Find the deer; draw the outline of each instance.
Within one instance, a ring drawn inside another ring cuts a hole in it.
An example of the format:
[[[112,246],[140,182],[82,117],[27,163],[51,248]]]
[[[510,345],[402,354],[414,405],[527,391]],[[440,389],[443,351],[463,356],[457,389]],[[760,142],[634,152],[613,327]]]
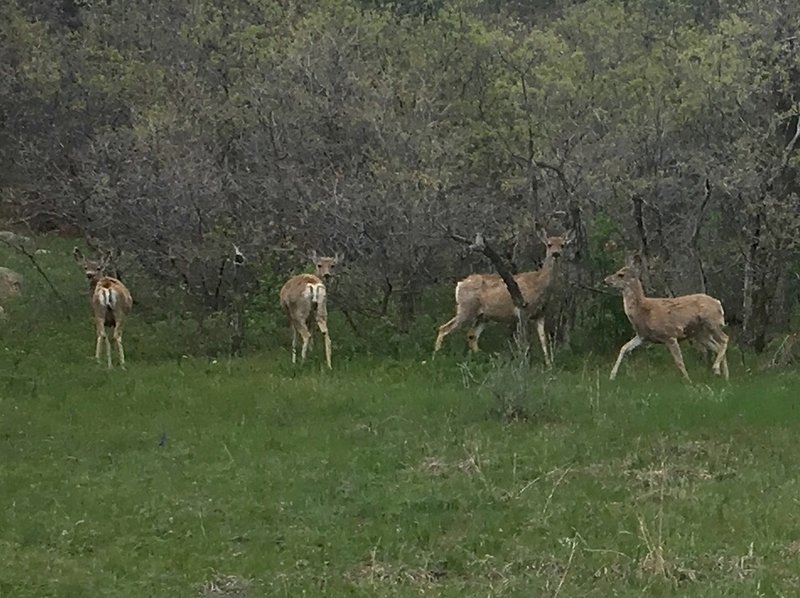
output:
[[[111,344],[108,337],[108,329],[112,329],[112,339],[118,350],[120,367],[125,369],[125,358],[122,339],[123,335],[123,324],[132,307],[133,302],[132,297],[128,289],[119,279],[106,275],[112,257],[111,252],[107,252],[98,260],[91,260],[86,258],[78,247],[74,247],[73,256],[78,265],[84,270],[89,286],[90,293],[89,297],[96,331],[96,338],[95,359],[100,363],[101,357],[101,350],[104,344],[107,357],[107,366],[110,370],[112,366],[112,353]]]
[[[475,273],[465,278],[456,284],[455,292],[456,314],[452,319],[439,327],[434,349],[434,355],[440,350],[445,337],[465,325],[469,326],[467,337],[469,349],[473,352],[479,351],[479,338],[485,327],[487,320],[512,322],[517,320],[517,313],[510,294],[501,277],[496,274]],[[544,230],[538,230],[538,237],[545,246],[546,253],[543,265],[539,270],[525,272],[515,275],[514,278],[527,305],[525,317],[535,320],[538,335],[544,356],[546,366],[552,369],[553,363],[545,328],[545,311],[551,296],[557,274],[557,264],[566,246],[572,242],[572,231],[563,236],[548,236]]]
[[[622,290],[624,311],[635,332],[635,336],[622,346],[610,374],[610,380],[615,380],[623,357],[644,343],[656,343],[666,345],[685,381],[691,383],[678,341],[691,339],[715,355],[711,370],[717,375],[723,374],[725,380],[730,379],[726,355],[729,337],[722,329],[725,325],[724,311],[720,301],[706,294],[693,294],[669,298],[658,298],[646,297],[634,261],[629,258],[625,266],[605,278],[605,285]]]
[[[336,268],[343,260],[343,256],[338,253],[333,257],[318,256],[315,250],[308,255],[315,268],[316,274],[301,274],[290,277],[279,291],[280,304],[288,316],[292,332],[292,363],[296,364],[296,350],[298,335],[302,340],[301,361],[304,362],[312,337],[309,327],[312,315],[323,338],[327,368],[332,370],[331,357],[331,343],[327,323],[327,290],[324,282],[330,279]]]

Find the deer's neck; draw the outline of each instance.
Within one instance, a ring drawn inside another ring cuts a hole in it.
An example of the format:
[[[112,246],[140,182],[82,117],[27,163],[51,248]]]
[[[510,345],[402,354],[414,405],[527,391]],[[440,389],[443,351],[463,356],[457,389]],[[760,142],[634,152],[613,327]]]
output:
[[[623,290],[623,300],[625,312],[630,318],[632,314],[637,312],[641,306],[645,297],[642,285],[640,281],[637,279],[625,286]]]
[[[540,279],[545,286],[549,286],[552,282],[557,273],[557,260],[551,256],[547,256],[540,270]]]
[[[539,270],[525,272],[519,275],[520,289],[526,301],[533,302],[538,305],[547,297],[553,284],[556,273],[556,260],[550,256],[548,256]]]

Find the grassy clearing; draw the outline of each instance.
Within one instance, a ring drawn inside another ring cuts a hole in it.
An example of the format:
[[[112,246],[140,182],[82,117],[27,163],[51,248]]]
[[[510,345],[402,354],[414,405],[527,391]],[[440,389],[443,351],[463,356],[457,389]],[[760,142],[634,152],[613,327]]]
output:
[[[667,371],[654,389],[643,377],[612,385],[591,375],[561,371],[540,387],[558,403],[551,423],[505,425],[489,415],[494,399],[472,387],[464,389],[456,364],[353,363],[329,375],[312,367],[295,373],[283,353],[230,362],[187,359],[178,364],[143,365],[110,375],[92,365],[3,363],[0,406],[0,530],[0,594],[17,596],[194,595],[247,586],[247,595],[356,594],[415,594],[426,588],[438,595],[552,593],[593,595],[690,592],[699,595],[754,595],[757,591],[791,594],[800,573],[795,439],[799,416],[792,389],[800,388],[797,374],[754,377],[731,386],[683,387]]]
[[[697,384],[687,388],[659,348],[632,355],[615,384],[605,380],[614,355],[569,362],[551,375],[534,368],[526,377],[529,413],[545,403],[547,417],[509,424],[494,414],[512,376],[485,355],[462,362],[456,343],[436,362],[342,355],[332,373],[322,371],[318,345],[306,368],[292,368],[284,347],[237,360],[170,357],[166,339],[151,340],[132,320],[129,336],[130,369],[109,373],[93,364],[91,330],[77,284],[63,271],[74,320],[30,315],[36,296],[6,309],[20,318],[3,324],[0,368],[0,596],[101,596],[498,595],[682,595],[715,596],[794,595],[800,581],[800,525],[796,507],[800,478],[796,477],[799,375],[795,372],[752,374],[733,366],[733,383],[727,387],[690,362]]]

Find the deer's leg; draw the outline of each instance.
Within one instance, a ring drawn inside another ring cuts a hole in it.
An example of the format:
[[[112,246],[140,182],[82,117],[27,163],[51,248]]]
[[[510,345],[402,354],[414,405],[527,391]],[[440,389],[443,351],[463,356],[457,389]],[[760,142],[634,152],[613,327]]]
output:
[[[108,369],[112,369],[111,343],[108,336],[108,332],[104,325],[102,336],[104,343],[107,359],[107,365]]]
[[[103,341],[105,334],[104,323],[103,319],[95,319],[96,333],[96,343],[95,358],[99,365],[100,362],[101,354],[101,349]]]
[[[125,367],[125,358],[122,339],[123,335],[123,325],[121,320],[117,317],[115,328],[114,326],[113,340],[117,347],[119,357],[120,365],[124,370]]]
[[[728,335],[720,330],[715,330],[713,333],[713,339],[717,347],[715,360],[712,367],[715,374],[720,375],[720,368],[726,381],[729,380],[729,374],[726,355],[729,339]]]
[[[671,338],[665,342],[665,344],[671,353],[675,363],[678,368],[687,382],[692,382],[685,367],[681,350],[677,339]]]
[[[712,361],[712,368],[717,356],[722,349],[722,345],[714,339],[709,337],[706,342],[707,348],[711,350]],[[729,380],[729,371],[726,356],[724,354],[721,362],[721,373],[718,369],[713,372],[717,375],[722,375],[727,380]]]
[[[301,362],[305,361],[309,343],[310,342],[311,334],[309,330],[305,321],[297,322],[297,331],[300,336],[302,340],[301,355]]]
[[[294,324],[295,323],[291,323],[292,338],[291,351],[292,359],[292,363],[295,364],[296,362],[296,349],[298,334],[297,330]]]
[[[327,367],[332,370],[331,359],[331,344],[326,318],[318,316],[316,321],[323,338]]]
[[[725,380],[728,381],[729,379],[729,372],[726,354],[724,354],[721,361],[721,368],[722,374]],[[727,346],[726,349],[727,351]]]
[[[96,326],[96,346],[95,357],[98,364],[100,363],[102,347],[105,348],[107,359],[107,365],[109,369],[112,367],[111,360],[111,348],[105,324],[104,316],[95,320]]]
[[[614,365],[610,374],[610,380],[614,380],[618,372],[618,370],[623,359],[627,353],[638,347],[643,343],[643,339],[637,335],[632,339],[622,346],[619,352],[618,357]]]
[[[479,318],[468,331],[467,335],[468,345],[471,352],[479,352],[479,339],[486,325],[485,321]]]
[[[549,369],[553,367],[552,357],[549,350],[548,340],[545,328],[545,318],[537,318],[536,323],[537,331],[543,353],[546,365]]]
[[[468,320],[461,313],[457,313],[451,320],[439,327],[434,349],[434,353],[438,352],[441,348],[444,338],[462,326]]]

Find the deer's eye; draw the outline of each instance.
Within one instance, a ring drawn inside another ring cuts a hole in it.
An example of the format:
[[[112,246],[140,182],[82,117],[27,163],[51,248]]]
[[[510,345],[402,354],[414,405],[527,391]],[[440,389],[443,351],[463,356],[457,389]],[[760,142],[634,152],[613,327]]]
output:
[[[616,275],[620,278],[623,278],[624,276],[624,274],[620,273],[619,273]]]

